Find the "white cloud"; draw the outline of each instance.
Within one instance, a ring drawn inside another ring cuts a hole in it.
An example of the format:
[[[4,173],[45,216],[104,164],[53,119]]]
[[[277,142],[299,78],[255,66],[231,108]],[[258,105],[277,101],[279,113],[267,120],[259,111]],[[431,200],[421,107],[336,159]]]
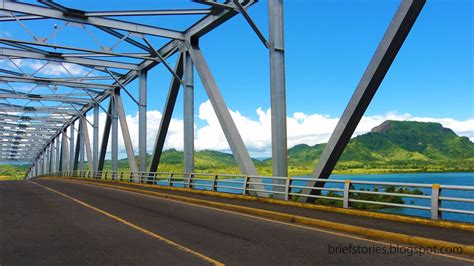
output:
[[[325,115],[317,114],[308,114],[297,112],[287,118],[288,134],[288,147],[304,143],[310,145],[327,142],[339,119]],[[271,156],[271,117],[269,109],[265,111],[258,107],[256,111],[257,119],[252,119],[243,115],[237,111],[229,110],[250,153],[253,157]],[[386,120],[403,120],[441,123],[444,127],[451,128],[459,135],[468,137],[474,142],[474,118],[461,121],[450,118],[441,118],[419,117],[408,114],[388,113],[383,115],[365,116],[355,131],[354,136],[366,133]],[[198,116],[206,125],[195,129],[195,146],[196,150],[210,149],[228,152],[230,150],[226,140],[210,102],[206,101],[200,105]],[[172,119],[164,149],[174,148],[179,150],[183,150],[183,119]],[[152,151],[162,115],[159,111],[147,111],[148,124],[147,133],[147,145],[148,153]],[[138,114],[126,116],[133,144],[136,152],[138,145]],[[124,144],[119,134],[119,147],[121,154],[124,154]],[[105,114],[100,115],[100,128],[102,131],[105,119]],[[92,128],[89,129],[92,134]]]

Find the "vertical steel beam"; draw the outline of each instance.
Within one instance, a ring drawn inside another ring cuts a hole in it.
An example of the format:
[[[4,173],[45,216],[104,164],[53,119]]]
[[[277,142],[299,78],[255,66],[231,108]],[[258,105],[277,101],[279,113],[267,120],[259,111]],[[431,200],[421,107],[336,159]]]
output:
[[[98,104],[94,104],[93,131],[93,142],[92,146],[93,152],[92,158],[93,156],[93,167],[91,170],[97,171],[98,167],[99,155],[99,149],[98,145],[99,145],[98,141],[99,137],[99,108]]]
[[[112,108],[113,110],[112,103],[113,105],[112,97],[110,97],[109,101],[110,99],[109,105],[106,116],[106,120],[105,122],[100,151],[99,159],[97,169],[97,171],[103,171],[104,166],[105,158],[107,151],[108,142],[110,135],[112,120]]]
[[[425,3],[425,0],[403,0],[400,5],[368,66],[348,104],[316,166],[312,176],[314,178],[328,179],[330,175],[351,137],[362,117],[399,51],[417,18]],[[304,189],[303,194],[311,193],[311,195],[317,195],[321,191],[312,189]],[[311,186],[320,187],[324,186],[323,182],[308,182],[307,186]],[[312,203],[315,199],[310,197],[301,199]]]
[[[39,175],[42,175],[43,173],[42,164],[43,166],[43,160],[42,155],[43,157],[42,153],[38,159],[38,165],[39,171]]]
[[[54,155],[53,167],[53,171],[56,172],[58,171],[58,166],[59,150],[59,139],[55,138],[54,138],[54,152],[53,157]]]
[[[146,150],[147,146],[147,71],[141,70],[139,76],[139,143],[138,152],[139,150],[140,171],[144,172],[146,171],[147,163],[146,164],[147,152]]]
[[[84,142],[84,129],[86,125],[85,124],[82,118],[79,121],[79,133],[78,137],[79,149],[79,169],[82,173],[84,170],[85,157]]]
[[[287,135],[286,116],[286,96],[285,73],[285,59],[284,36],[283,4],[283,0],[268,0],[269,26],[269,42],[270,64],[271,108],[272,151],[272,172],[273,176],[288,177]],[[276,180],[272,181],[277,184],[285,184],[285,180]],[[280,191],[284,191],[284,187],[277,186],[273,190]]]
[[[81,145],[81,139],[80,132],[81,128],[81,124],[79,121],[79,125],[78,127],[76,143],[75,148],[74,158],[73,167],[73,171],[77,171],[78,170],[80,153]]]
[[[43,167],[45,173],[47,174],[49,173],[48,169],[49,171],[48,166],[48,151],[46,148],[43,152],[44,156]]]
[[[92,155],[92,149],[91,147],[89,133],[86,119],[84,114],[84,117],[81,117],[81,120],[83,124],[83,140],[85,145],[85,149],[87,157],[87,162],[89,171],[93,171],[94,167],[94,165]]]
[[[70,141],[69,146],[70,144],[69,167],[69,171],[73,171],[74,169],[74,158],[75,152],[74,147],[75,143],[74,132],[74,123],[71,123],[69,126],[69,135]]]
[[[122,134],[123,139],[128,159],[129,167],[131,172],[139,172],[138,167],[135,158],[133,146],[129,131],[128,124],[126,120],[126,115],[125,115],[123,103],[121,97],[120,92],[117,88],[114,95],[116,108],[120,123]]]
[[[61,166],[61,171],[65,171],[68,169],[69,163],[69,151],[68,146],[67,133],[65,129],[62,133],[62,152],[63,162]]]
[[[169,89],[162,116],[154,147],[149,169],[150,172],[156,172],[158,168],[167,133],[176,101],[179,90],[180,85],[180,81],[176,77],[172,77],[171,83]],[[174,72],[181,78],[183,74],[183,55],[182,53],[178,56]]]
[[[117,108],[115,99],[115,95],[114,94],[112,98],[111,96],[112,110],[112,125],[111,132],[112,130],[111,137],[111,165],[112,171],[117,171],[118,169],[118,119]]]
[[[56,172],[56,144],[55,146],[56,142],[56,139],[53,139],[51,142],[51,152],[52,156],[51,163],[51,170],[52,172]]]
[[[50,146],[46,147],[45,152],[46,157],[45,164],[45,169],[47,170],[45,170],[49,175],[50,171],[50,151],[49,147]]]
[[[184,52],[184,68],[184,81],[185,83],[183,95],[184,95],[184,161],[184,173],[190,173],[194,172],[194,68],[191,56],[190,56],[189,52]]]
[[[60,156],[60,139],[58,135],[56,138],[55,144],[56,142],[56,148],[55,152],[56,150],[55,161],[55,172],[58,172],[59,170],[59,163],[61,159]]]
[[[204,57],[199,47],[196,44],[190,51],[191,56],[204,87],[211,103],[231,149],[236,160],[240,168],[241,173],[245,175],[257,175],[257,170],[247,150],[235,124],[220,92]]]
[[[58,140],[61,139],[61,141],[60,143],[58,142],[58,149],[59,154],[58,159],[58,171],[62,171],[63,164],[65,163],[64,160],[64,152],[63,154],[64,149],[63,148],[64,144],[63,139],[64,139],[61,133],[58,136]]]
[[[53,169],[54,161],[54,139],[53,139],[50,144],[49,147],[49,155],[50,153],[49,160],[49,172],[52,173],[54,172],[54,167]]]

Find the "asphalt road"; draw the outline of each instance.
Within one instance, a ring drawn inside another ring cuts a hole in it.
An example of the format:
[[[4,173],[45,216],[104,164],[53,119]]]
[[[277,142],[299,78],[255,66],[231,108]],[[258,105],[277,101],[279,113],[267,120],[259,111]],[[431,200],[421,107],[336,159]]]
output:
[[[37,184],[27,181],[10,181],[0,182],[0,265],[20,264],[41,265],[88,265],[92,264],[111,265],[207,265],[218,262],[230,265],[333,265],[339,264],[374,265],[437,265],[472,265],[472,262],[438,255],[376,254],[384,251],[391,252],[388,245],[347,235],[301,227],[230,212],[133,193],[94,186],[55,180],[34,180]],[[351,249],[342,254],[341,248]]]

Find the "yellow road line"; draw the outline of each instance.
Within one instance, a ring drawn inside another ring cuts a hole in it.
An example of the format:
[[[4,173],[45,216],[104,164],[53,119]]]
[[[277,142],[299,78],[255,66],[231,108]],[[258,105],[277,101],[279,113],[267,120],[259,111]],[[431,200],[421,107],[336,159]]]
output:
[[[61,180],[64,182],[79,184],[86,186],[94,186],[99,187],[105,189],[122,191],[122,192],[140,195],[162,200],[169,201],[181,204],[194,206],[232,214],[251,218],[263,221],[285,225],[324,233],[359,240],[369,242],[376,243],[388,246],[393,245],[391,243],[369,239],[348,234],[312,227],[270,219],[257,216],[234,211],[226,210],[219,208],[201,205],[196,203],[184,202],[180,200],[166,198],[159,196],[162,193],[152,192],[150,194],[146,194],[136,189],[125,188],[117,186],[101,184],[92,182],[71,180]],[[474,262],[474,259],[472,259],[445,254],[429,253],[429,255],[438,256],[470,262]],[[398,246],[403,247],[407,247],[409,246],[399,244]],[[222,203],[218,203],[221,204],[231,206],[233,205]]]
[[[41,187],[71,200],[83,206],[93,210],[106,216],[128,226],[145,234],[152,237],[162,241],[185,252],[189,253],[202,259],[214,265],[224,265],[224,263],[218,261],[207,256],[192,250],[188,248],[157,234],[140,227],[134,224],[114,215],[74,198],[63,193],[43,185],[39,184],[35,182],[29,181],[30,182]]]

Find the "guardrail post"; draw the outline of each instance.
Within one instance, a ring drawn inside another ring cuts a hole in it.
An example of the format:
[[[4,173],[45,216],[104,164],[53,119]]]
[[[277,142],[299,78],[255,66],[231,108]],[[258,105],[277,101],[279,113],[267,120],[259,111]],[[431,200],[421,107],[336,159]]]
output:
[[[218,175],[214,175],[214,177],[212,181],[212,184],[211,191],[217,191],[217,185]]]
[[[351,180],[345,180],[344,186],[343,199],[343,208],[349,208],[350,206],[350,202],[349,200],[350,196]]]
[[[195,176],[192,174],[193,173],[189,174],[187,184],[187,188],[192,188],[192,178]]]
[[[291,181],[291,177],[289,177],[286,179],[285,186],[285,191],[284,200],[289,200],[291,197],[289,193],[290,193]]]
[[[431,219],[434,220],[439,220],[441,217],[441,212],[439,211],[440,203],[439,197],[441,191],[440,184],[432,184],[431,201]]]
[[[168,186],[171,187],[172,185],[172,179],[174,174],[172,172],[168,178]]]
[[[246,195],[247,194],[247,190],[248,184],[247,185],[249,177],[247,176],[244,177],[243,188],[242,188],[243,190],[242,195]]]

